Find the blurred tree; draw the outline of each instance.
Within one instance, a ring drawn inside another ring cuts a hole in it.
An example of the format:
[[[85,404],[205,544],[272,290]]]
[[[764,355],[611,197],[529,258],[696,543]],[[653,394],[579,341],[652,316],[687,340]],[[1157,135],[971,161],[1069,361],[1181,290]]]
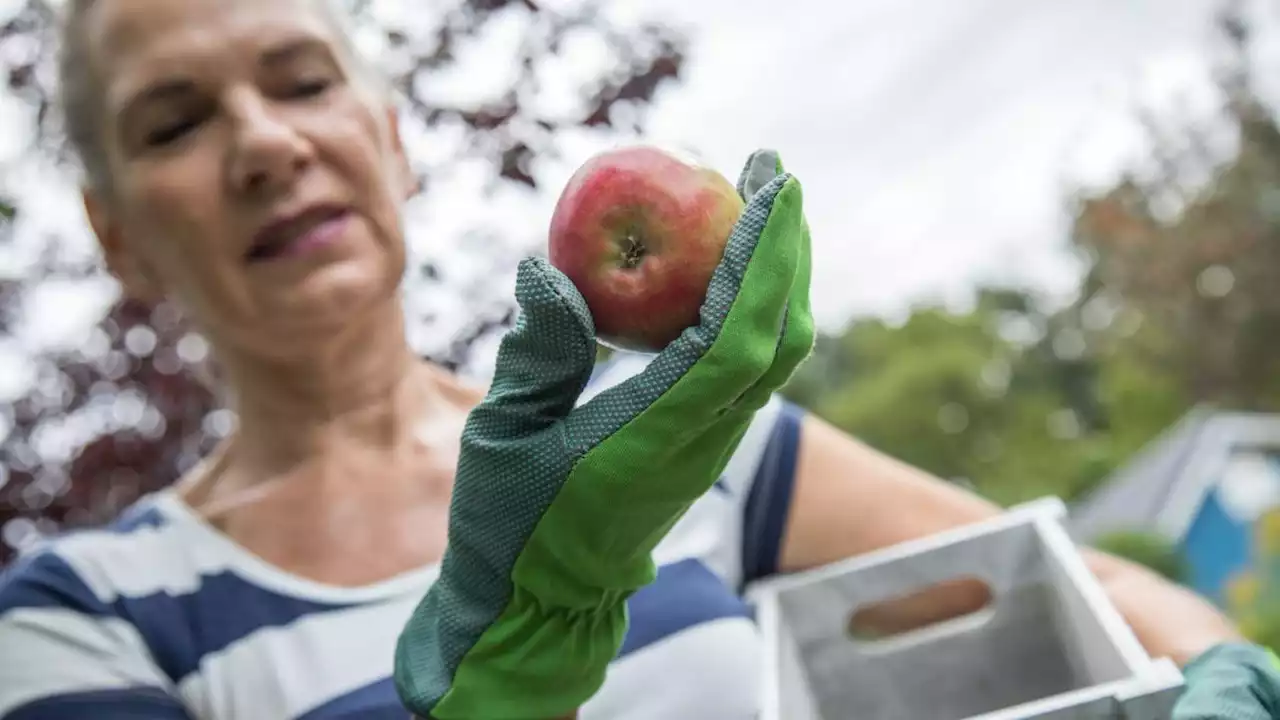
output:
[[[1118,453],[1132,450],[1116,446],[1096,418],[1105,416],[1101,387],[1110,380],[1108,371],[1076,353],[1055,333],[1059,318],[1044,312],[1032,294],[1017,289],[979,288],[973,308],[962,313],[931,307],[917,307],[903,323],[895,326],[878,319],[856,319],[840,335],[820,337],[813,360],[803,367],[784,393],[873,446],[941,477],[967,484],[990,499],[1007,504],[1053,494],[1069,500],[1093,486],[1114,464]]]
[[[1246,6],[1228,2],[1217,19],[1226,56],[1217,78],[1223,110],[1210,121],[1169,128],[1168,118],[1139,114],[1150,139],[1150,155],[1110,186],[1082,191],[1070,200],[1070,242],[1086,262],[1076,297],[1064,305],[1046,309],[1032,294],[1015,289],[979,288],[972,309],[961,312],[922,306],[897,325],[874,319],[855,320],[841,332],[820,338],[814,355],[785,393],[878,448],[940,476],[962,482],[1004,505],[1044,495],[1076,499],[1197,404],[1280,411],[1280,125],[1257,91]],[[1251,599],[1240,605],[1240,618],[1255,638],[1280,646],[1280,513],[1270,519],[1272,544],[1236,591]],[[1181,557],[1165,540],[1136,531],[1109,536],[1102,544],[1177,580],[1186,572]]]
[[[1071,202],[1070,242],[1087,261],[1077,296],[1063,307],[1041,309],[1028,292],[980,288],[973,311],[960,313],[920,307],[899,327],[876,320],[855,321],[839,336],[821,338],[815,358],[788,388],[789,395],[883,450],[944,477],[961,479],[992,499],[1006,504],[1048,493],[1070,500],[1086,491],[1195,404],[1208,403],[1244,409],[1280,409],[1280,257],[1280,127],[1254,89],[1248,18],[1242,6],[1228,3],[1217,20],[1227,51],[1218,78],[1224,110],[1211,124],[1170,129],[1150,113],[1139,117],[1151,135],[1151,157],[1109,187],[1079,193]],[[1236,140],[1225,152],[1220,149],[1224,129]]]
[[[42,249],[32,261],[0,263],[0,352],[33,369],[30,383],[16,400],[0,408],[0,562],[43,533],[104,521],[141,495],[169,484],[232,427],[234,420],[197,379],[207,349],[174,308],[116,301],[83,344],[54,350],[21,346],[18,327],[41,319],[30,317],[31,298],[53,284],[102,281],[96,255],[68,253],[66,238],[40,236],[32,242]],[[369,0],[355,0],[352,8],[362,42],[371,42],[398,89],[407,133],[437,133],[453,138],[451,154],[432,146],[432,159],[417,158],[422,192],[429,196],[435,180],[462,166],[487,166],[494,186],[537,187],[535,162],[556,155],[556,139],[569,132],[639,132],[646,108],[662,85],[680,76],[687,42],[679,32],[658,24],[627,26],[612,21],[594,0],[547,5],[531,0],[454,0],[406,13],[407,22],[375,15]],[[8,94],[30,109],[31,148],[5,170],[10,189],[28,182],[31,162],[61,167],[65,161],[56,109],[51,105],[54,10],[46,0],[24,0],[0,25],[0,64],[8,78]],[[411,292],[427,288],[465,294],[465,306],[475,314],[431,335],[423,354],[452,368],[468,364],[474,344],[504,329],[511,318],[509,291],[500,281],[447,283],[451,267],[429,261],[408,277]],[[432,80],[453,70],[496,34],[504,35],[503,46],[516,48],[510,72],[484,100],[455,101],[445,98]],[[11,191],[0,204],[0,262],[22,234],[43,232],[33,220],[48,209],[24,205],[19,193]],[[577,106],[559,111],[548,110],[540,91],[565,65],[573,65]],[[502,279],[520,253],[485,242],[492,231],[464,244]],[[430,329],[437,318],[423,316],[412,321]]]
[[[1243,4],[1227,2],[1216,21],[1226,52],[1217,76],[1223,111],[1209,123],[1169,128],[1167,118],[1138,114],[1150,137],[1151,154],[1111,186],[1081,191],[1070,199],[1070,245],[1086,260],[1078,294],[1064,306],[1045,309],[1029,293],[1014,289],[979,289],[972,312],[918,308],[899,326],[872,319],[854,321],[841,333],[820,338],[814,358],[789,385],[786,394],[881,449],[940,476],[964,481],[993,500],[1007,504],[1045,494],[1075,499],[1199,402],[1243,409],[1280,409],[1280,205],[1280,127],[1255,88],[1249,17]]]
[[[1218,22],[1228,53],[1218,76],[1224,111],[1210,121],[1171,128],[1166,120],[1144,116],[1153,151],[1149,160],[1112,186],[1076,197],[1072,241],[1092,266],[1076,307],[1099,305],[1109,308],[1109,317],[1125,319],[1120,333],[1109,321],[1096,324],[1093,339],[1105,346],[1118,344],[1148,371],[1173,380],[1182,399],[1244,409],[1280,408],[1280,265],[1280,131],[1273,113],[1256,93],[1248,17],[1242,4],[1226,4]],[[1223,134],[1235,139],[1229,152],[1221,151]]]

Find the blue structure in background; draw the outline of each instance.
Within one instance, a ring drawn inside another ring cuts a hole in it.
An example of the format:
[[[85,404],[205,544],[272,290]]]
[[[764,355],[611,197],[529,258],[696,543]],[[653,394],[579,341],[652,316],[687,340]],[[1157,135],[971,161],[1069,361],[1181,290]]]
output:
[[[1251,535],[1251,526],[1233,519],[1217,498],[1215,492],[1207,496],[1181,543],[1181,548],[1190,568],[1189,585],[1205,595],[1220,601],[1226,585],[1234,575],[1253,566]]]
[[[1255,567],[1255,523],[1261,515],[1280,506],[1280,416],[1195,409],[1151,444],[1070,511],[1069,528],[1078,541],[1088,542],[1114,530],[1136,530],[1159,533],[1176,540],[1189,566],[1188,586],[1222,605],[1227,584],[1240,572]]]

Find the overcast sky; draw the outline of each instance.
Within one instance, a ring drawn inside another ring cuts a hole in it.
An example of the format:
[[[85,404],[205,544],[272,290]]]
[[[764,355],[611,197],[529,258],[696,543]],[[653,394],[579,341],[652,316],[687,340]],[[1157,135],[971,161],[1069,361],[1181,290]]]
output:
[[[824,323],[834,323],[855,312],[895,311],[916,298],[963,294],[977,277],[1014,277],[1065,290],[1075,278],[1075,267],[1061,254],[1060,191],[1068,177],[1101,180],[1141,147],[1129,111],[1136,102],[1167,104],[1181,94],[1203,109],[1212,98],[1206,95],[1212,1],[1200,0],[870,0],[842,3],[827,0],[644,0],[636,3],[692,23],[699,38],[687,83],[658,105],[655,132],[695,144],[720,167],[733,170],[753,145],[774,145],[804,184],[815,245],[814,304]]]
[[[652,116],[650,140],[692,147],[726,174],[736,174],[748,152],[759,146],[773,146],[802,181],[814,239],[814,307],[820,323],[831,329],[855,313],[896,313],[917,300],[962,298],[978,279],[1020,280],[1057,292],[1070,290],[1077,270],[1065,253],[1060,213],[1063,184],[1070,179],[1103,180],[1142,147],[1130,113],[1136,102],[1167,104],[1180,95],[1208,108],[1207,77],[1213,2],[1205,0],[825,0],[613,0],[606,5],[617,17],[661,17],[688,27],[695,41],[685,80],[660,95]],[[479,201],[472,185],[460,182],[437,189],[430,220],[419,228],[416,242],[426,243],[491,212],[494,205]],[[593,147],[574,145],[563,163],[540,167],[545,191],[503,206],[508,224],[532,232],[544,227],[559,186]],[[105,296],[50,294],[40,308],[42,333],[67,331]],[[486,73],[500,75],[511,66],[497,52],[485,54],[453,79],[457,87],[483,88]],[[39,224],[80,224],[80,215],[64,208],[74,197],[51,198]],[[418,1],[403,11],[422,12]]]
[[[1078,268],[1064,252],[1062,196],[1071,181],[1102,182],[1142,152],[1143,137],[1132,120],[1138,104],[1160,108],[1165,115],[1211,112],[1216,101],[1209,80],[1214,2],[1207,0],[867,0],[845,4],[827,0],[614,0],[609,6],[618,17],[661,17],[689,28],[695,42],[684,81],[661,94],[652,113],[649,140],[690,147],[726,174],[734,174],[754,147],[773,146],[803,182],[815,253],[814,304],[820,323],[833,329],[855,313],[900,313],[914,301],[964,299],[976,280],[1023,281],[1059,295],[1072,290]],[[564,162],[540,168],[547,191],[510,215],[513,223],[542,225],[567,174],[597,146],[572,143]],[[462,227],[469,216],[489,213],[464,183],[442,191],[426,227]],[[456,80],[460,94],[482,86],[485,74],[503,72],[499,53],[476,63]]]

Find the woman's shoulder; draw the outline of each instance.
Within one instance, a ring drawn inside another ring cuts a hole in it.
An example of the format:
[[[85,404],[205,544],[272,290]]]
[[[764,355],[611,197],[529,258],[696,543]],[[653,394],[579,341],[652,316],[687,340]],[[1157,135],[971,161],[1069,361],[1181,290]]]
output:
[[[59,698],[78,698],[91,691],[104,696],[129,686],[162,688],[166,683],[141,628],[129,620],[140,608],[131,604],[130,597],[157,596],[151,580],[170,581],[164,570],[155,576],[149,566],[164,543],[164,518],[148,498],[130,507],[106,526],[68,532],[28,548],[0,571],[0,644],[26,660],[0,671],[0,715],[31,702],[53,702]],[[163,698],[146,698],[158,714]],[[40,707],[56,716],[53,709]]]
[[[313,610],[323,610],[385,600],[429,583],[430,567],[375,586],[344,588],[310,582],[271,566],[212,527],[185,502],[174,485],[139,499],[107,524],[66,532],[22,553],[9,567],[0,571],[0,614],[18,605],[60,607],[97,616],[125,616],[132,620],[157,619],[180,612],[185,615],[217,613],[216,605],[233,600],[242,608],[257,604],[265,609],[256,615],[285,614],[293,621]]]
[[[0,645],[31,659],[25,665],[0,669],[0,715],[31,702],[72,709],[86,696],[115,698],[122,718],[131,707],[147,717],[187,717],[166,693],[178,692],[178,700],[197,708],[266,706],[265,717],[294,717],[341,694],[340,688],[358,687],[367,676],[390,676],[394,637],[435,575],[429,568],[372,586],[345,588],[315,584],[274,569],[206,526],[168,489],[133,506],[108,525],[65,534],[23,554],[0,575]],[[269,676],[283,666],[298,671],[284,676],[297,682],[284,693],[255,697],[265,671]],[[262,704],[273,700],[289,705],[279,708]],[[208,695],[235,691],[235,697]]]
[[[46,538],[23,550],[0,574],[0,614],[19,606],[46,608],[56,606],[97,615],[108,613],[108,606],[116,594],[128,587],[130,572],[148,566],[156,549],[165,546],[164,537],[168,521],[157,505],[157,497],[149,495],[128,507],[109,523],[85,529],[75,529]]]
[[[36,688],[47,695],[73,695],[98,682],[137,682],[156,687],[199,687],[208,674],[261,672],[238,660],[246,653],[286,664],[302,662],[301,648],[332,648],[331,657],[342,657],[371,636],[391,639],[435,575],[430,568],[367,587],[343,588],[312,583],[269,566],[206,525],[169,489],[137,502],[108,525],[64,534],[24,553],[0,575],[0,645],[19,647],[64,670],[44,673],[55,686]],[[391,655],[376,648],[369,662],[388,664]],[[106,664],[119,665],[120,673],[102,680]],[[0,692],[0,711],[18,701]],[[303,692],[305,698],[332,692],[330,687]],[[351,682],[346,676],[333,678],[338,685]]]

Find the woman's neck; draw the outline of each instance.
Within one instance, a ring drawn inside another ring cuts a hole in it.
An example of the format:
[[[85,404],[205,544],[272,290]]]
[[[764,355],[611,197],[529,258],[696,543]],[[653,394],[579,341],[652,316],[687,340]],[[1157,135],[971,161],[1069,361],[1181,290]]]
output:
[[[378,333],[368,332],[313,354],[309,361],[286,368],[241,362],[222,363],[239,426],[202,466],[178,484],[178,496],[220,531],[269,563],[312,579],[349,586],[376,581],[439,559],[445,545],[448,510],[462,429],[469,411],[482,398],[481,389],[467,387],[449,373],[417,358],[405,340],[400,321]]]
[[[324,367],[297,368],[280,372],[264,372],[236,378],[233,405],[239,421],[237,453],[265,470],[280,470],[323,454],[335,443],[353,443],[371,450],[394,448],[410,435],[412,427],[427,409],[438,402],[440,393],[420,360],[404,349],[392,349]]]
[[[216,476],[192,481],[204,496],[216,485],[217,495],[257,494],[263,485],[305,486],[320,494],[346,495],[355,488],[382,493],[407,473],[393,471],[421,464],[423,454],[456,455],[460,424],[480,396],[450,374],[419,359],[408,345],[402,320],[398,315],[377,323],[360,323],[343,337],[334,337],[297,362],[285,363],[256,362],[232,355],[220,364],[230,389],[230,402],[238,417],[238,427],[206,465]],[[419,485],[407,489],[417,492],[424,489]]]

